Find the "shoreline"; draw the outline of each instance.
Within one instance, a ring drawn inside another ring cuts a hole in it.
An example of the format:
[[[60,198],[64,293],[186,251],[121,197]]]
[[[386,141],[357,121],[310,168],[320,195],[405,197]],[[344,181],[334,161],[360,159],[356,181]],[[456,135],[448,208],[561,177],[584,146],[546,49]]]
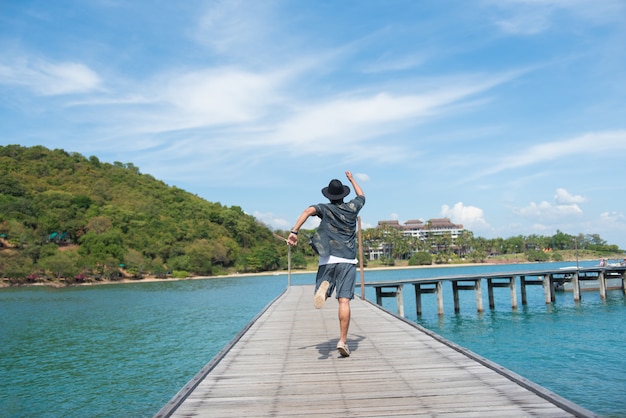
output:
[[[192,280],[207,280],[227,278],[286,275],[290,273],[288,270],[275,271],[256,273],[232,273],[224,275],[210,276],[195,276],[183,278],[158,278],[154,276],[149,276],[139,279],[133,279],[125,278],[118,280],[94,281],[79,283],[67,283],[59,281],[41,282],[29,282],[12,284],[4,277],[0,283],[0,289],[26,287],[48,287],[57,288],[87,286],[94,286],[118,284],[133,284],[142,283],[183,281]],[[365,267],[363,271],[399,270],[406,269],[418,269],[441,268],[463,267],[496,265],[509,264],[535,264],[535,262],[526,262],[515,261],[511,262],[462,263],[458,264],[437,264],[418,266],[397,266]],[[308,269],[306,270],[291,271],[291,275],[298,274],[316,273],[317,269]],[[589,261],[595,259],[584,259],[578,261]],[[356,268],[359,272],[361,268]]]
[[[95,286],[117,284],[135,284],[140,283],[163,282],[185,281],[192,280],[207,280],[227,278],[266,276],[285,275],[289,274],[288,270],[275,271],[255,273],[232,273],[224,275],[208,276],[194,276],[183,278],[158,278],[154,276],[149,276],[139,279],[124,278],[119,280],[113,280],[93,281],[78,283],[67,283],[58,279],[54,281],[44,282],[28,282],[12,284],[5,277],[0,284],[0,289],[6,288],[29,287],[33,286],[38,287],[51,287],[56,288],[86,286]],[[393,266],[364,268],[363,271],[380,270],[391,270],[404,269],[427,268],[452,267],[463,267],[479,265],[512,264],[523,264],[521,263],[466,263],[462,264],[429,265],[425,266]],[[300,274],[316,273],[316,269],[291,271],[291,275]]]

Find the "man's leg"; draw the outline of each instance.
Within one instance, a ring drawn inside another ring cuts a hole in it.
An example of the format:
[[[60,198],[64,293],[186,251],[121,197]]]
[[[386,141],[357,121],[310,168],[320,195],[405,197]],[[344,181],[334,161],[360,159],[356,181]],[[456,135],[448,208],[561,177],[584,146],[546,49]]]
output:
[[[340,329],[340,336],[337,347],[342,357],[347,357],[351,354],[347,344],[347,339],[351,316],[350,302],[354,295],[354,287],[356,275],[356,268],[354,264],[344,263],[336,264],[336,280],[337,286],[336,291],[336,295],[338,302],[338,314]]]
[[[350,356],[350,351],[347,344],[347,337],[350,321],[350,298],[339,298],[338,301],[339,305],[338,312],[340,327],[340,338],[337,344],[337,348],[339,352],[342,357],[346,357]]]
[[[339,298],[338,301],[339,303],[338,314],[340,326],[340,342],[347,344],[347,338],[350,322],[351,311],[350,310],[350,299],[346,298]]]

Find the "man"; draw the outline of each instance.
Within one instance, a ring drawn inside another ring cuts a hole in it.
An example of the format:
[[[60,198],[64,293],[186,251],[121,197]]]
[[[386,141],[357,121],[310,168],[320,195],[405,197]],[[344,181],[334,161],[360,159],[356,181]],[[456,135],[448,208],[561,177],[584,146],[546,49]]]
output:
[[[304,210],[297,220],[288,238],[288,244],[297,246],[298,238],[297,233],[301,227],[310,216],[319,216],[321,222],[312,240],[311,244],[319,256],[319,264],[316,279],[316,290],[314,298],[314,306],[319,309],[323,306],[324,301],[335,291],[339,304],[338,313],[340,329],[340,336],[337,346],[340,356],[347,357],[351,354],[347,344],[347,337],[350,320],[350,300],[353,299],[356,276],[357,252],[356,233],[357,217],[359,212],[365,203],[365,197],[360,187],[354,179],[350,171],[345,171],[346,176],[352,185],[357,196],[345,204],[343,200],[350,192],[350,188],[336,179],[331,180],[328,186],[322,189],[322,194],[329,199],[331,203],[322,203],[311,206]]]

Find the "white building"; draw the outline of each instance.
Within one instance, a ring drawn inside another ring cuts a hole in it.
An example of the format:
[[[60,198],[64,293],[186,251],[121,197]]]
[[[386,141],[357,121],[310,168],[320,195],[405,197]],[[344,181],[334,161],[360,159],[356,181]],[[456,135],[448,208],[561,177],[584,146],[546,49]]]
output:
[[[377,228],[392,228],[401,232],[403,237],[410,237],[417,238],[424,242],[428,239],[446,234],[449,234],[453,242],[461,235],[464,230],[463,225],[452,223],[449,218],[434,218],[425,222],[420,220],[409,220],[402,224],[397,220],[387,220],[378,222]],[[375,248],[370,247],[366,250],[369,259],[372,260],[378,259],[382,256],[390,254],[393,251],[392,244],[382,242]]]
[[[381,228],[385,226],[392,227],[401,231],[403,236],[416,237],[425,240],[430,237],[441,235],[449,233],[452,239],[456,239],[464,231],[463,224],[453,224],[449,218],[435,218],[424,222],[420,220],[409,220],[401,225],[398,220],[388,221],[379,221],[377,227]]]

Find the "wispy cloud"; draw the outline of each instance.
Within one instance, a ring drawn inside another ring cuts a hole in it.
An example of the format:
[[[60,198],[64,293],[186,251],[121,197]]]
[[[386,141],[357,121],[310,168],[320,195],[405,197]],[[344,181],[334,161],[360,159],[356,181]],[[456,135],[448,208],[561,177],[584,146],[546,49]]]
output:
[[[494,74],[482,77],[471,75],[459,76],[457,80],[446,78],[431,80],[430,88],[409,94],[399,94],[389,91],[372,94],[346,92],[344,96],[332,97],[314,104],[294,109],[293,113],[278,125],[268,142],[286,145],[301,153],[316,150],[320,152],[338,150],[375,138],[403,130],[408,126],[422,123],[428,118],[439,116],[449,107],[459,105],[468,99],[485,92],[517,76],[517,72],[503,74]],[[388,148],[393,144],[385,144]]]
[[[380,73],[394,71],[401,71],[416,68],[423,64],[426,60],[424,56],[415,54],[402,56],[392,56],[385,54],[373,62],[363,67],[362,71],[366,73]]]
[[[245,61],[258,63],[271,60],[269,52],[272,48],[272,35],[278,19],[271,17],[274,9],[273,2],[268,1],[262,2],[251,2],[239,0],[209,2],[207,7],[201,12],[197,23],[190,31],[191,37],[198,43],[207,47],[216,55],[222,57],[237,57]]]
[[[505,156],[493,159],[495,161],[499,161],[489,168],[479,173],[475,178],[499,173],[503,171],[522,168],[527,166],[539,164],[543,162],[552,161],[567,157],[579,155],[604,155],[616,152],[621,152],[626,151],[626,130],[619,130],[615,131],[597,132],[584,134],[576,137],[560,141],[548,142],[534,145],[526,149],[519,149]]]
[[[118,100],[113,95],[82,101],[85,107],[102,106],[106,111],[100,112],[95,109],[83,117],[109,131],[102,145],[110,148],[113,140],[123,144],[132,136],[135,146],[145,146],[153,159],[171,159],[173,155],[184,156],[203,155],[209,160],[219,157],[222,164],[232,155],[240,163],[245,153],[248,165],[260,157],[286,152],[293,156],[310,154],[342,156],[345,162],[373,161],[382,164],[414,158],[419,153],[406,141],[379,142],[381,138],[393,135],[435,117],[441,117],[447,112],[456,112],[469,100],[517,77],[525,71],[516,71],[500,74],[462,74],[431,79],[426,82],[408,83],[410,90],[397,94],[395,86],[367,86],[367,91],[349,90],[311,100],[311,95],[320,96],[315,92],[292,91],[291,87],[302,82],[313,68],[311,59],[265,71],[254,71],[232,66],[203,68],[195,70],[167,70],[142,83],[121,83],[128,88],[120,92]],[[378,88],[383,91],[376,93],[368,92]],[[145,135],[151,135],[151,139],[141,140]],[[74,101],[73,106],[79,106],[80,102]],[[108,123],[113,116],[115,124]]]
[[[277,89],[280,85],[279,75],[275,74],[254,73],[237,68],[213,68],[178,75],[168,82],[162,98],[178,110],[189,119],[191,127],[222,124],[248,122],[262,116],[267,106],[278,100],[279,96]]]
[[[101,80],[98,74],[82,63],[76,62],[52,62],[43,60],[15,59],[8,60],[5,56],[0,62],[0,84],[26,87],[39,95],[59,95],[91,92],[99,88],[101,84]]]
[[[604,24],[609,22],[622,21],[626,20],[626,6],[622,0],[599,0],[592,2],[585,0],[485,0],[484,3],[496,11],[495,23],[503,32],[518,35],[535,35],[550,29],[560,20],[560,15],[564,14],[573,18],[579,22],[587,22],[591,24]]]

